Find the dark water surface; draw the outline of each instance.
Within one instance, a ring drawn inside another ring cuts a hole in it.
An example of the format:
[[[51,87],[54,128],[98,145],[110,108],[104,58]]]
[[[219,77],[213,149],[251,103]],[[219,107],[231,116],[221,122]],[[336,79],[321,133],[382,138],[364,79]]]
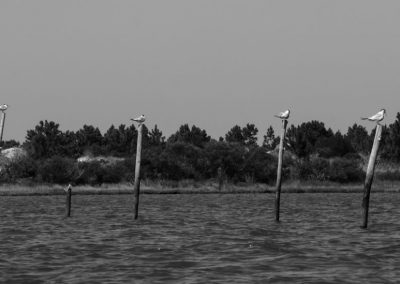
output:
[[[400,193],[372,193],[371,201],[369,230],[359,229],[361,222],[361,194],[331,194],[282,194],[281,223],[275,225],[273,210],[274,194],[141,195],[139,220],[133,220],[131,195],[73,196],[72,218],[64,218],[64,196],[25,197],[0,197],[0,281],[8,283],[223,283],[400,283]]]

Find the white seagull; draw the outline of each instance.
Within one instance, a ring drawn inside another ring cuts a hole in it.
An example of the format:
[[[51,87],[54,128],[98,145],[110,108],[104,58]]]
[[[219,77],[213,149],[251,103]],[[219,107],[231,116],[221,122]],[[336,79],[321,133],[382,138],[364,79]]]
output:
[[[3,111],[7,110],[8,106],[7,104],[2,104],[4,105],[0,105],[0,110]]]
[[[288,119],[290,114],[290,110],[289,109],[285,111],[279,113],[279,115],[274,115],[275,117],[286,120]]]
[[[385,109],[381,109],[379,112],[374,115],[370,117],[364,117],[360,119],[364,120],[375,121],[379,124],[380,123],[378,122],[383,120],[386,113],[386,110]]]
[[[136,118],[130,120],[140,123],[143,123],[145,121],[145,117],[142,113],[142,115]]]

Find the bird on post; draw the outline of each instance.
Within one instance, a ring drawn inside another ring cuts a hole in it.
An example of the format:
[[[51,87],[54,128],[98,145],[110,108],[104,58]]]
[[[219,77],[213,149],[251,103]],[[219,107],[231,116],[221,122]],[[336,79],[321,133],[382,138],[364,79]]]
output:
[[[369,117],[363,117],[360,119],[364,120],[375,121],[378,125],[379,123],[379,122],[383,120],[386,113],[386,110],[385,109],[381,109],[379,112],[374,115],[373,115]]]
[[[145,117],[142,113],[142,115],[136,118],[132,119],[131,120],[136,122],[140,124],[141,124],[145,121]]]
[[[64,191],[66,191],[66,192],[70,189],[72,189],[72,185],[71,184],[67,184],[69,185],[65,188],[64,187]]]
[[[0,109],[3,113],[6,109],[7,111],[8,105],[7,104],[2,104],[4,105],[0,105]]]
[[[288,119],[290,114],[290,110],[288,108],[288,110],[281,112],[277,115],[273,115],[276,117],[281,119],[286,120]]]

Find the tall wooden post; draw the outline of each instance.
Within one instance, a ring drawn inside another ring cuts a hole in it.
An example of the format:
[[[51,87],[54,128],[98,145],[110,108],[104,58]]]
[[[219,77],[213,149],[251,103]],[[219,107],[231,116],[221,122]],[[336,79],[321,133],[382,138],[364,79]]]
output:
[[[3,140],[3,134],[4,126],[6,115],[6,114],[3,110],[0,124],[0,142],[4,141]]]
[[[278,163],[277,176],[276,188],[275,209],[275,221],[279,223],[280,207],[280,199],[281,189],[282,171],[283,155],[284,141],[287,124],[288,123],[286,119],[282,119],[282,128],[280,140],[279,151]]]
[[[71,215],[71,209],[72,193],[72,187],[70,183],[66,189],[65,188],[66,194],[66,217],[70,217]]]
[[[380,142],[381,139],[382,127],[379,123],[378,125],[377,123],[375,136],[369,160],[364,187],[364,191],[362,203],[363,219],[362,225],[361,228],[367,228],[368,224],[369,201],[370,197],[370,193],[373,180],[376,160]]]
[[[136,156],[135,172],[134,189],[134,219],[138,218],[139,199],[140,189],[140,173],[141,157],[142,137],[142,123],[140,123],[138,127],[137,147]]]

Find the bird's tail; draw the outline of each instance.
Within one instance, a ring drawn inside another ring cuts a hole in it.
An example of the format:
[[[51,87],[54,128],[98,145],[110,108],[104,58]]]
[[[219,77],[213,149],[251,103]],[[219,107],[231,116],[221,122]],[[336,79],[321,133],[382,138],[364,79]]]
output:
[[[361,117],[361,120],[367,120],[369,118],[363,117]]]
[[[274,115],[275,117],[280,118],[282,118],[278,115]]]

